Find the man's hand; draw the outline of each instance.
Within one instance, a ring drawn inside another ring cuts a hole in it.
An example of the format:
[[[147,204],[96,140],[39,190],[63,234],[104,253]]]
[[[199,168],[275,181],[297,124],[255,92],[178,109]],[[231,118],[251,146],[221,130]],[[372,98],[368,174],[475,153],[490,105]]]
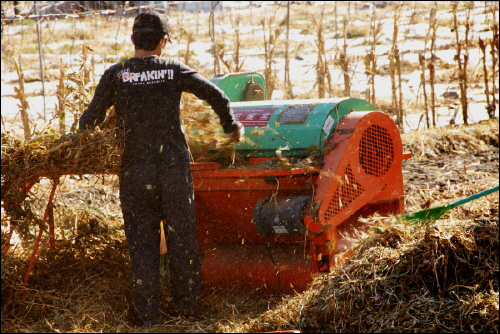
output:
[[[228,143],[230,143],[234,142],[238,143],[243,140],[245,131],[244,130],[244,126],[240,123],[238,121],[236,130],[235,130],[229,134],[229,138]]]

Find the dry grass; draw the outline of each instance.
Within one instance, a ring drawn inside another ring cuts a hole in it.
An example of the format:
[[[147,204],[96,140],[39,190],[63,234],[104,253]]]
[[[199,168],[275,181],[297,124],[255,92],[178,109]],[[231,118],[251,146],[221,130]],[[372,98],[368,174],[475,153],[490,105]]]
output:
[[[30,281],[30,287],[24,291],[24,298],[20,297],[22,289],[20,282],[25,268],[23,258],[27,256],[20,249],[2,253],[2,330],[9,332],[20,332],[28,330],[34,332],[50,332],[54,331],[75,332],[143,332],[147,330],[134,326],[130,316],[131,295],[128,250],[122,234],[111,231],[97,233],[91,230],[85,232],[80,230],[76,238],[58,240],[56,249],[44,248],[39,254]],[[278,298],[271,295],[264,295],[259,292],[243,292],[236,289],[222,291],[218,290],[204,291],[203,302],[203,316],[195,319],[189,319],[163,314],[161,324],[151,330],[157,332],[224,332],[238,327],[247,320],[257,316],[276,305]],[[164,283],[163,290],[164,310],[172,308],[168,284]]]
[[[498,332],[498,254],[498,220],[467,220],[454,224],[415,229],[393,222],[385,221],[386,225],[376,228],[378,232],[365,239],[356,249],[348,265],[339,268],[327,276],[321,278],[309,290],[286,301],[273,310],[269,311],[256,321],[251,321],[245,329],[251,331],[298,329],[308,332],[441,332]]]
[[[459,331],[486,332],[498,330],[498,200],[490,195],[443,217],[436,226],[415,228],[377,217],[365,221],[373,225],[373,234],[366,237],[356,248],[349,264],[318,280],[314,286],[300,294],[280,298],[257,291],[241,291],[237,289],[204,291],[202,318],[190,319],[163,314],[161,324],[149,330],[156,332],[247,332],[292,329],[315,332]],[[54,250],[43,246],[33,269],[29,287],[20,298],[22,280],[32,241],[27,240],[25,249],[19,246],[2,253],[2,330],[9,332],[31,331],[38,332],[67,331],[75,332],[146,331],[133,325],[130,320],[130,293],[127,248],[122,231],[116,227],[119,221],[104,212],[73,204],[68,196],[61,220],[70,222],[61,224],[66,228],[66,238],[59,237]],[[419,209],[423,202],[432,198],[433,206],[444,204],[498,184],[498,175],[474,173],[474,177],[454,183],[443,189],[425,189],[430,181],[420,183],[414,180],[406,184],[407,209]],[[462,127],[451,139],[464,145],[461,149],[468,152],[482,151],[483,145],[478,141],[491,137],[490,144],[498,146],[498,123],[486,122],[475,126]],[[439,136],[447,136],[450,130],[427,134],[426,147],[437,147],[435,151],[450,149]],[[163,289],[164,310],[172,308],[169,290],[166,284]],[[433,177],[432,182],[440,182],[450,177],[444,172]],[[410,148],[412,139],[406,133],[402,138]],[[428,169],[424,160],[415,159],[414,163]],[[195,127],[194,119],[184,118],[188,126]],[[194,103],[187,95],[185,104]],[[104,208],[105,202],[93,205]],[[69,146],[59,149],[67,153]],[[46,236],[41,245],[48,245]],[[438,157],[447,156],[443,151]],[[41,187],[36,193],[43,194]],[[424,157],[434,150],[429,149]]]
[[[404,133],[402,136],[405,151],[413,153],[413,159],[420,159],[437,158],[446,153],[461,154],[469,152],[479,152],[488,150],[493,146],[498,147],[499,143],[499,126],[498,119],[487,120],[471,126],[457,126],[431,129],[415,132]]]

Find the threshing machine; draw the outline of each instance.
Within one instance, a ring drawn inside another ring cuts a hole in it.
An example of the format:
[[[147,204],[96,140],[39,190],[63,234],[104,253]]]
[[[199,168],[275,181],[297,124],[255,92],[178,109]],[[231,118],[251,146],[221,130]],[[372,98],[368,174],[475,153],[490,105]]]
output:
[[[374,106],[363,100],[349,97],[339,98],[296,100],[266,100],[266,88],[264,78],[256,72],[214,76],[211,80],[229,95],[236,119],[244,124],[247,140],[235,146],[236,154],[246,162],[243,168],[225,167],[218,162],[192,163],[199,240],[202,253],[202,266],[204,287],[225,286],[229,283],[245,287],[303,291],[317,274],[327,272],[341,259],[338,255],[350,245],[350,238],[356,237],[356,229],[363,228],[357,218],[378,212],[382,214],[404,214],[404,195],[402,171],[403,150],[399,131],[389,116],[375,110]],[[308,164],[293,163],[301,161],[313,161]],[[289,164],[277,163],[287,158]]]

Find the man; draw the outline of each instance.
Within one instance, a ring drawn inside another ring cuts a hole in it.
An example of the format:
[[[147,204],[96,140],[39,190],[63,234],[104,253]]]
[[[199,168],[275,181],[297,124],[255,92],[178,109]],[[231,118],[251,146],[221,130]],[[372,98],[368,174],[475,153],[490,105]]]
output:
[[[219,88],[185,65],[174,59],[161,58],[161,52],[169,36],[165,17],[155,12],[145,12],[135,18],[131,39],[136,48],[134,57],[114,65],[104,72],[96,89],[95,96],[81,117],[79,124],[80,129],[94,128],[103,121],[108,108],[114,105],[118,119],[118,125],[123,132],[125,145],[120,168],[120,197],[127,241],[129,245],[135,313],[145,326],[155,324],[160,314],[161,300],[159,263],[160,249],[160,222],[163,218],[166,223],[172,297],[178,313],[187,316],[200,314],[200,299],[202,281],[200,252],[197,239],[194,209],[194,195],[189,150],[180,121],[180,100],[182,92],[189,92],[208,102],[219,116],[224,132],[230,135],[231,140],[239,141],[243,133],[243,126],[234,120],[232,112],[229,107],[229,100]]]

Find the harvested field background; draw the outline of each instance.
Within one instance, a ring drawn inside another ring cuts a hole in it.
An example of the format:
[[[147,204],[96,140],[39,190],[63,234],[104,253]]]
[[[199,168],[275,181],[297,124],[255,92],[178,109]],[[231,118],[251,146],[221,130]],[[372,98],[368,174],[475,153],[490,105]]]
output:
[[[318,280],[309,290],[291,295],[271,295],[258,291],[244,292],[236,289],[204,291],[202,316],[195,318],[177,317],[167,312],[172,307],[168,284],[163,284],[164,313],[160,324],[147,330],[130,324],[131,298],[128,252],[123,230],[115,172],[121,150],[113,135],[111,113],[106,126],[94,133],[75,134],[72,127],[91,97],[100,74],[115,61],[132,56],[129,34],[133,17],[106,15],[85,18],[72,17],[42,23],[46,68],[46,102],[48,122],[44,120],[35,25],[32,20],[19,20],[14,24],[2,26],[2,140],[1,332],[250,332],[288,330],[307,332],[495,332],[499,331],[498,236],[499,196],[495,193],[453,209],[433,225],[414,227],[396,222],[395,217],[364,217],[373,230],[356,247],[350,262]],[[405,151],[414,155],[403,163],[406,212],[448,204],[499,184],[499,117],[488,120],[479,38],[491,38],[495,23],[498,33],[498,3],[475,1],[469,50],[469,125],[464,125],[459,98],[460,77],[455,60],[452,3],[438,2],[436,103],[437,127],[428,129],[425,124],[431,109],[424,104],[418,56],[422,52],[430,64],[428,28],[432,2],[407,2],[401,21],[398,41],[402,58],[403,105],[405,114],[402,137]],[[339,39],[335,39],[333,2],[325,5],[325,56],[334,82],[327,94],[343,95],[345,77],[341,75],[340,57],[346,31],[352,97],[370,98],[371,72],[376,80],[376,106],[396,119],[394,102],[389,80],[394,4],[376,10],[382,33],[374,44],[370,28],[373,10],[360,2],[338,2]],[[265,71],[266,63],[262,42],[264,33],[259,20],[275,15],[269,26],[282,29],[285,8],[268,6],[228,10],[219,20],[220,44],[226,47],[225,61],[234,71],[236,17],[241,16],[241,70]],[[292,88],[295,98],[316,98],[320,95],[317,68],[317,31],[312,19],[319,17],[323,6],[294,4],[291,11]],[[204,28],[208,23],[208,13],[171,12],[170,22],[174,44],[165,49],[165,55],[186,60],[208,78],[214,73],[210,39]],[[183,101],[183,120],[194,158],[206,157],[208,144],[223,147],[225,138],[219,132],[219,125],[211,123],[210,111],[186,94]],[[56,248],[51,249],[45,232],[27,289],[22,292],[22,283],[51,188],[51,177],[63,175],[57,188],[54,205]],[[284,72],[284,39],[279,39],[270,62],[276,85],[274,100],[288,95],[282,80]],[[30,105],[31,138],[23,141],[23,125],[18,112],[25,101]],[[498,59],[486,57],[492,84],[498,84]],[[38,179],[28,196],[16,198],[20,194],[8,191]],[[32,213],[33,224],[23,224],[5,212]],[[364,59],[375,44],[378,63],[374,73]],[[459,2],[460,34],[464,33],[468,3]],[[20,82],[14,59],[19,60],[26,83],[22,95],[15,91]],[[204,137],[190,130],[199,124],[206,127]],[[59,79],[62,74],[66,89],[63,101]],[[498,87],[489,97],[498,103]],[[7,243],[11,223],[17,227]],[[64,118],[59,106],[66,106]],[[202,33],[193,33],[198,24]],[[341,19],[347,19],[345,32]]]

